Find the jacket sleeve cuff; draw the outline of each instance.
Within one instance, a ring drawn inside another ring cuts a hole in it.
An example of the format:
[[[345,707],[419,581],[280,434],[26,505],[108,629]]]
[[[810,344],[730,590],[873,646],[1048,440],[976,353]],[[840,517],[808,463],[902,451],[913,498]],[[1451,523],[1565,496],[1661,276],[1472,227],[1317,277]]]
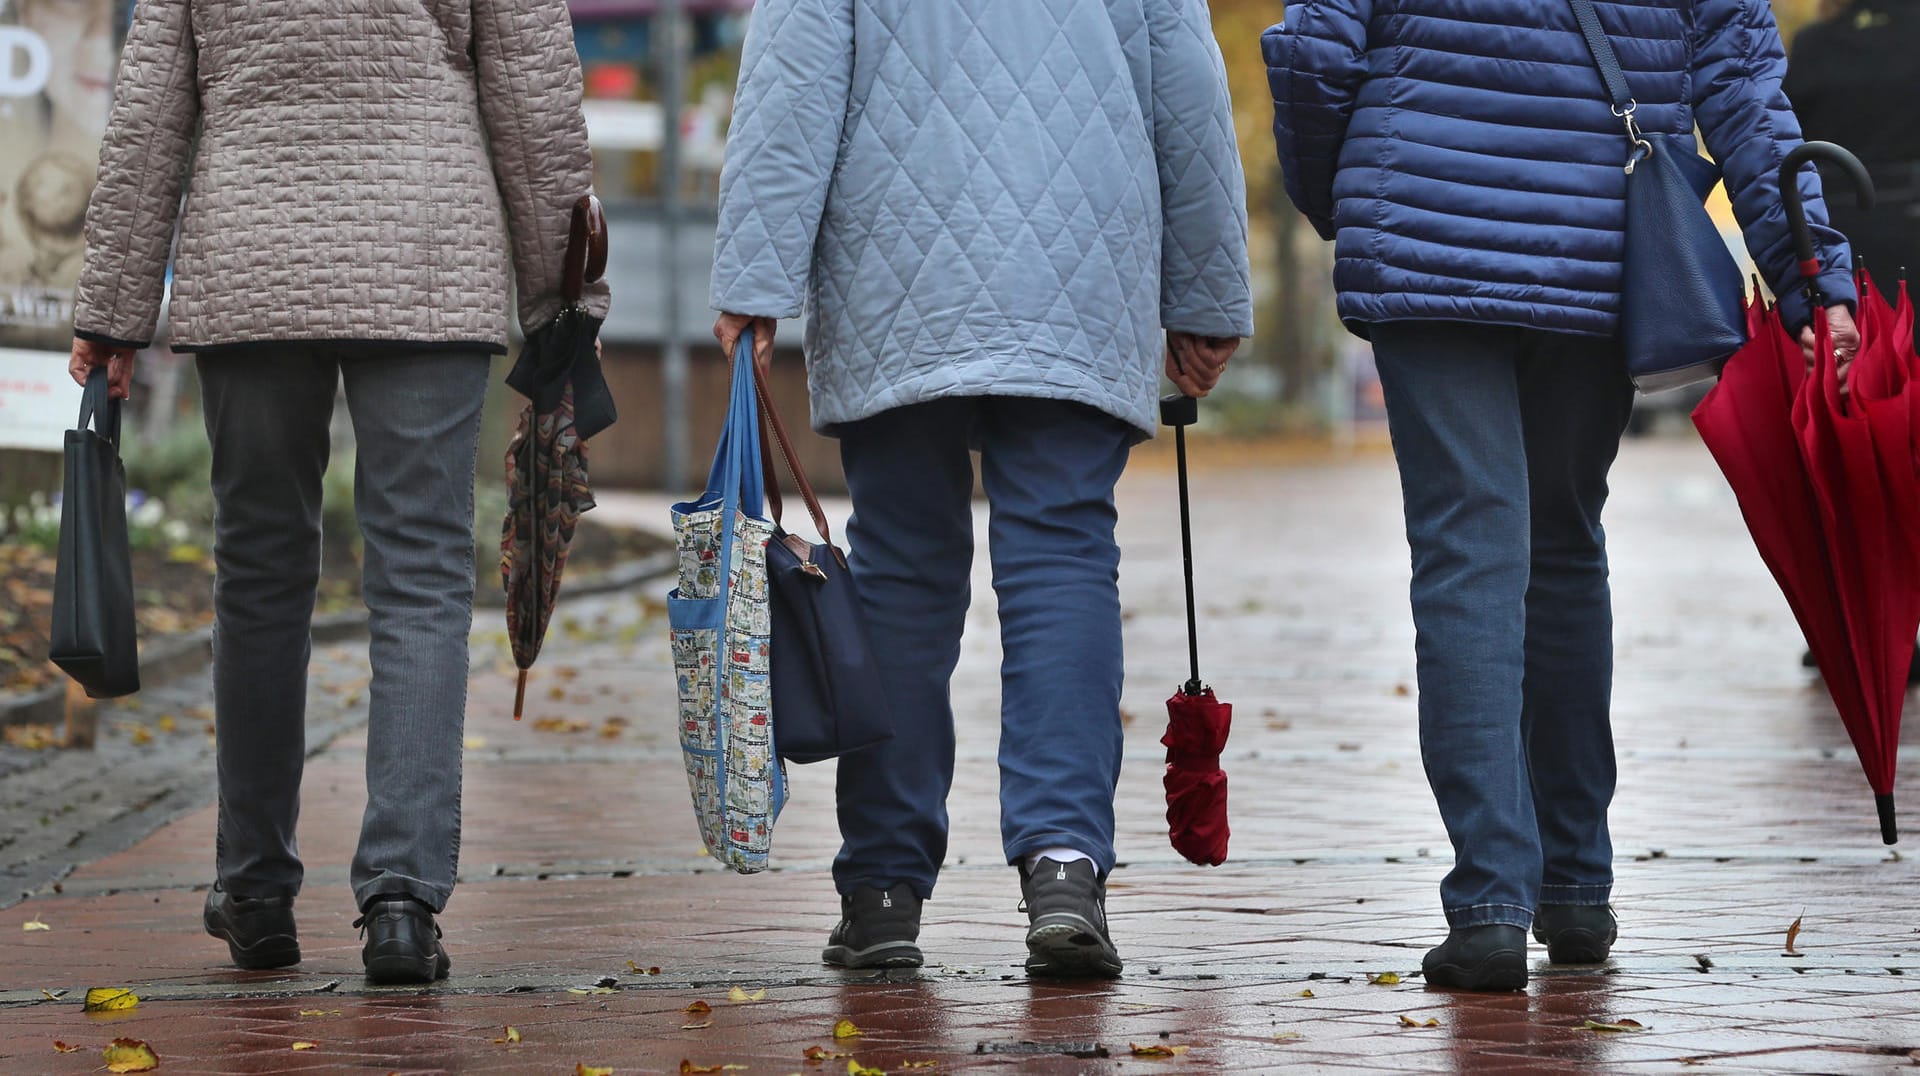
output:
[[[1777,301],[1782,320],[1791,333],[1797,333],[1812,321],[1812,305],[1807,296],[1804,283],[1796,279],[1794,286],[1778,293]],[[1857,292],[1851,273],[1843,269],[1826,269],[1816,279],[1816,286],[1826,305],[1845,305],[1852,309],[1857,303]]]
[[[151,340],[143,341],[132,341],[76,328],[73,334],[75,338],[118,349],[143,350],[151,346]]]

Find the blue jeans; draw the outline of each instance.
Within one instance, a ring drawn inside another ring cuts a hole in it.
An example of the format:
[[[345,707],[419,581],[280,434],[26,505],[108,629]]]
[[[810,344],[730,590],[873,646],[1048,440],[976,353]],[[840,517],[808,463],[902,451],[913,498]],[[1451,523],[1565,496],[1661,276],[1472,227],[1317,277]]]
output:
[[[1457,857],[1440,890],[1449,926],[1529,925],[1539,903],[1597,905],[1609,902],[1613,853],[1606,818],[1616,779],[1609,715],[1612,672],[1612,619],[1601,511],[1608,492],[1606,478],[1630,413],[1633,391],[1613,341],[1454,321],[1375,324],[1372,335],[1402,482],[1412,569],[1411,601],[1417,636],[1420,737],[1424,766]]]
[[[955,732],[949,684],[959,658],[973,559],[973,471],[968,448],[977,446],[990,510],[989,541],[1003,646],[1000,788],[1003,847],[1010,863],[1049,847],[1071,847],[1090,855],[1103,875],[1113,867],[1114,793],[1120,769],[1122,659],[1114,489],[1138,432],[1121,421],[1081,405],[1036,399],[981,397],[944,399],[895,409],[839,429],[842,459],[855,510],[849,526],[850,564],[877,648],[896,734],[891,741],[840,759],[837,814],[844,843],[833,868],[839,890],[907,885],[923,899],[930,897],[948,846],[947,798],[954,773]]]

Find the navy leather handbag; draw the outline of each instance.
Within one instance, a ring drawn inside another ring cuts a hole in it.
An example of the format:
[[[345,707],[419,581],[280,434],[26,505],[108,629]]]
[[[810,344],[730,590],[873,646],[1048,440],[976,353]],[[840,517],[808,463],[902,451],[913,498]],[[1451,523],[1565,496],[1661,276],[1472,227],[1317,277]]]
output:
[[[1643,393],[1672,389],[1716,377],[1727,358],[1747,342],[1744,278],[1703,203],[1719,177],[1719,167],[1699,155],[1692,135],[1644,133],[1634,119],[1637,105],[1591,0],[1569,0],[1602,78],[1615,115],[1622,119],[1630,144],[1627,171],[1627,207],[1620,335],[1630,376]]]
[[[798,461],[759,368],[753,367],[763,421],[761,444],[765,491],[775,529],[766,549],[772,644],[770,664],[775,749],[781,758],[801,764],[830,759],[889,740],[894,733],[860,599],[844,553],[832,545],[824,512]],[[769,442],[776,442],[821,539],[816,545],[786,531],[781,524],[783,507]]]

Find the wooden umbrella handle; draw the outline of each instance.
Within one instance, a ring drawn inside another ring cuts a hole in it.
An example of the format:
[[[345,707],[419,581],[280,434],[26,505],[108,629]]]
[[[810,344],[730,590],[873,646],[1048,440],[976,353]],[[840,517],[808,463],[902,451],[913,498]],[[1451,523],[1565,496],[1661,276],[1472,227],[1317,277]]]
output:
[[[563,266],[562,297],[569,306],[580,301],[585,285],[597,282],[604,277],[608,256],[606,219],[600,202],[593,194],[586,194],[576,201],[572,211],[567,249]]]

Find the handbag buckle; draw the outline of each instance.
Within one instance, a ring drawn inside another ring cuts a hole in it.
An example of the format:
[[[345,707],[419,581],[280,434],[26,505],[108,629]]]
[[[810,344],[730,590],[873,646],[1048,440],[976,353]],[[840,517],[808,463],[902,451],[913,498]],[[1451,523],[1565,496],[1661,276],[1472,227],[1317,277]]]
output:
[[[1629,139],[1632,144],[1624,169],[1626,175],[1633,175],[1638,164],[1650,158],[1654,153],[1654,146],[1644,135],[1636,121],[1637,102],[1630,99],[1625,106],[1611,105],[1612,113],[1622,121]]]

